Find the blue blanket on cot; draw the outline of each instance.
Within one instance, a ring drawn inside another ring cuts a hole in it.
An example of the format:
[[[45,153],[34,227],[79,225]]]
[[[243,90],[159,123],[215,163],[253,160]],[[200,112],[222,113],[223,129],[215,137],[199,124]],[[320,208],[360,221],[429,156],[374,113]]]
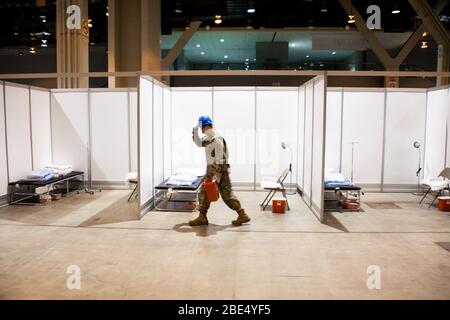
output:
[[[49,181],[53,179],[54,177],[53,173],[51,171],[47,170],[35,170],[37,171],[33,171],[27,178],[27,180],[32,181]]]
[[[334,173],[332,174],[327,174],[325,178],[325,187],[335,187],[333,188],[340,187],[350,187],[354,185],[342,174],[340,173]]]

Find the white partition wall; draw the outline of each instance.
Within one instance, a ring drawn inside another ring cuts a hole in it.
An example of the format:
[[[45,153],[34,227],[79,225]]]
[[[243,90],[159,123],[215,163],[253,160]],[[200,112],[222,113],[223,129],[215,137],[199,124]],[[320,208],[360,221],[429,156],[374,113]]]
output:
[[[130,164],[131,162],[130,172],[138,172],[138,94],[136,90],[129,89],[129,126],[130,148]]]
[[[428,92],[427,110],[426,129],[425,159],[424,174],[425,177],[436,178],[446,166],[446,154],[447,132],[447,121],[449,109],[449,104],[448,89],[433,90]]]
[[[311,201],[312,203],[311,208],[321,222],[324,218],[324,178],[325,152],[326,118],[326,79],[323,77],[317,77],[314,81],[313,124],[313,142],[312,165],[312,181],[311,179],[312,189]]]
[[[158,185],[164,181],[164,137],[163,100],[163,85],[155,80],[153,90],[153,169],[153,182],[156,187]]]
[[[306,93],[306,88],[307,87],[303,86],[299,88],[298,107],[298,131],[297,154],[297,184],[300,190],[304,190],[304,174],[305,152],[305,115]]]
[[[172,174],[172,111],[171,92],[170,88],[164,86],[163,95],[163,119],[164,126],[163,130],[164,150],[164,179],[168,179]]]
[[[91,161],[92,179],[94,184],[102,185],[113,184],[117,185],[124,183],[130,168],[129,145],[129,123],[127,120],[129,117],[128,98],[128,91],[111,91],[91,90],[90,95],[91,129]]]
[[[53,163],[60,165],[72,165],[75,170],[86,172],[86,178],[90,179],[89,172],[89,123],[88,100],[89,98],[87,90],[53,90],[51,106],[52,126]]]
[[[7,147],[6,140],[6,129],[5,116],[4,93],[4,83],[0,81],[0,198],[5,197],[7,193],[8,179]]]
[[[421,167],[425,169],[425,176],[431,173],[438,174],[445,167],[445,147],[447,131],[447,111],[449,107],[449,102],[446,95],[447,90],[403,89],[337,88],[327,88],[327,122],[326,167],[342,172],[350,179],[351,175],[352,142],[357,142],[354,146],[354,181],[369,191],[398,192],[411,192],[417,189],[418,178],[416,174],[419,167],[419,151],[412,146],[415,141],[421,143]]]
[[[425,143],[425,130],[426,104],[427,95],[426,90],[413,90],[390,89],[387,91],[386,112],[386,123],[384,169],[383,187],[383,191],[409,189],[414,188],[418,181],[416,176],[419,166],[419,153],[417,149],[413,148],[414,141],[418,141],[423,147]]]
[[[153,166],[153,80],[149,77],[141,77],[139,85],[139,99],[138,118],[139,128],[138,132],[139,148],[139,181],[140,203],[141,216],[144,213],[151,203],[153,196],[154,189]]]
[[[381,90],[371,92],[363,89],[359,90],[349,90],[345,89],[344,94],[343,123],[342,158],[342,171],[347,177],[351,178],[352,174],[352,143],[354,143],[354,160],[353,164],[354,182],[371,187],[375,190],[381,190],[382,170],[383,148],[385,92]]]
[[[33,165],[34,169],[42,169],[52,163],[51,126],[50,97],[50,90],[31,87],[30,91],[31,107],[31,121],[32,143]]]
[[[310,82],[305,85],[305,109],[304,128],[305,132],[304,137],[304,152],[303,181],[303,195],[308,204],[311,205],[312,183],[312,161],[313,143],[312,145],[313,137],[313,115],[314,93],[314,86],[313,82]]]
[[[201,167],[206,168],[204,150],[195,146],[192,140],[192,130],[198,123],[199,116],[212,116],[212,88],[172,88],[172,151],[174,156],[172,158],[172,167],[174,171],[181,168],[197,168]]]
[[[223,135],[226,141],[230,157],[229,161],[232,168],[231,173],[231,179],[236,185],[249,186],[254,187],[255,175],[255,112],[256,104],[255,89],[250,87],[244,87],[242,88],[214,88],[214,118],[216,126]]]
[[[257,91],[256,129],[257,127],[256,181],[261,182],[264,176],[275,177],[279,176],[283,170],[288,169],[290,164],[293,163],[293,168],[297,168],[297,143],[298,133],[297,129],[298,115],[298,88],[258,88]],[[281,142],[288,143],[292,151],[292,160],[290,150],[283,150],[281,146]],[[292,182],[296,181],[296,172],[294,172]],[[286,184],[290,183],[290,177],[285,182]]]
[[[335,172],[341,172],[341,158],[342,118],[342,109],[343,89],[328,89],[327,98],[327,122],[326,147],[327,145],[326,153],[325,166],[327,170],[331,170]]]
[[[33,166],[31,142],[30,117],[30,91],[28,87],[7,83],[5,83],[6,122],[7,130],[8,159],[9,167],[9,180],[12,182],[25,178],[32,170]]]
[[[324,177],[326,124],[326,77],[318,76],[304,84],[300,89],[299,98],[304,101],[299,103],[299,113],[303,112],[304,116],[298,118],[299,131],[303,131],[303,134],[299,135],[304,141],[298,141],[299,148],[304,148],[300,153],[303,157],[303,165],[299,167],[299,174],[303,177],[297,184],[301,191],[305,202],[321,222],[324,218]]]

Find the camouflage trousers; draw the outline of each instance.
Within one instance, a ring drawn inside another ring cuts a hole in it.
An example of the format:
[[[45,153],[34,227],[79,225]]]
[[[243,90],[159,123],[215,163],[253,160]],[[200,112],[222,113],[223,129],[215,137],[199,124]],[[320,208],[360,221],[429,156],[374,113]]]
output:
[[[229,174],[229,165],[208,165],[206,179],[210,179],[215,178],[218,182],[218,186],[221,197],[226,204],[230,209],[238,212],[242,210],[241,203],[237,198],[233,191]],[[206,215],[210,207],[210,202],[207,197],[207,194],[203,186],[199,195],[199,212]]]

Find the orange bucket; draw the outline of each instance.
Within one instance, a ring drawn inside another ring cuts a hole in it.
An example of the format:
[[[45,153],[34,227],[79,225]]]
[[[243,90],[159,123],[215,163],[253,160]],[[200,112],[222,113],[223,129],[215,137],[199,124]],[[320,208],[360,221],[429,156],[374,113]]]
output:
[[[272,205],[273,213],[280,214],[284,214],[286,211],[286,205],[287,203],[285,198],[274,198],[272,202]]]
[[[450,197],[440,197],[439,200],[439,210],[445,212],[450,212]]]
[[[220,197],[218,185],[216,180],[214,179],[212,180],[205,180],[203,185],[205,190],[207,194],[207,197],[210,202],[214,202],[218,201]]]

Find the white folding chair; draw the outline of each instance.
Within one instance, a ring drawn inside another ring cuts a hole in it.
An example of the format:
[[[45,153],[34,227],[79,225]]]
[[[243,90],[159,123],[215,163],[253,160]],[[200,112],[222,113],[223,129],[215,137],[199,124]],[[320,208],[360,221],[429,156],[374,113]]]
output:
[[[289,169],[286,169],[281,175],[278,179],[273,177],[264,177],[261,186],[263,189],[269,191],[268,195],[264,200],[261,205],[260,205],[263,211],[266,210],[267,207],[276,194],[276,193],[281,192],[286,200],[287,208],[290,212],[290,209],[287,197],[286,190],[284,186],[284,182],[289,174]]]
[[[137,192],[138,188],[138,173],[136,172],[130,172],[127,176],[127,182],[131,185],[135,185],[135,187],[132,192],[128,199],[128,202],[130,202],[134,194],[137,198],[138,194]]]
[[[429,207],[431,208],[437,199],[442,195],[444,190],[450,190],[449,186],[450,182],[450,168],[446,168],[439,174],[438,178],[430,178],[426,179],[421,183],[425,186],[429,188],[419,204],[422,204],[426,198],[430,193],[436,193],[435,197],[434,198]]]

